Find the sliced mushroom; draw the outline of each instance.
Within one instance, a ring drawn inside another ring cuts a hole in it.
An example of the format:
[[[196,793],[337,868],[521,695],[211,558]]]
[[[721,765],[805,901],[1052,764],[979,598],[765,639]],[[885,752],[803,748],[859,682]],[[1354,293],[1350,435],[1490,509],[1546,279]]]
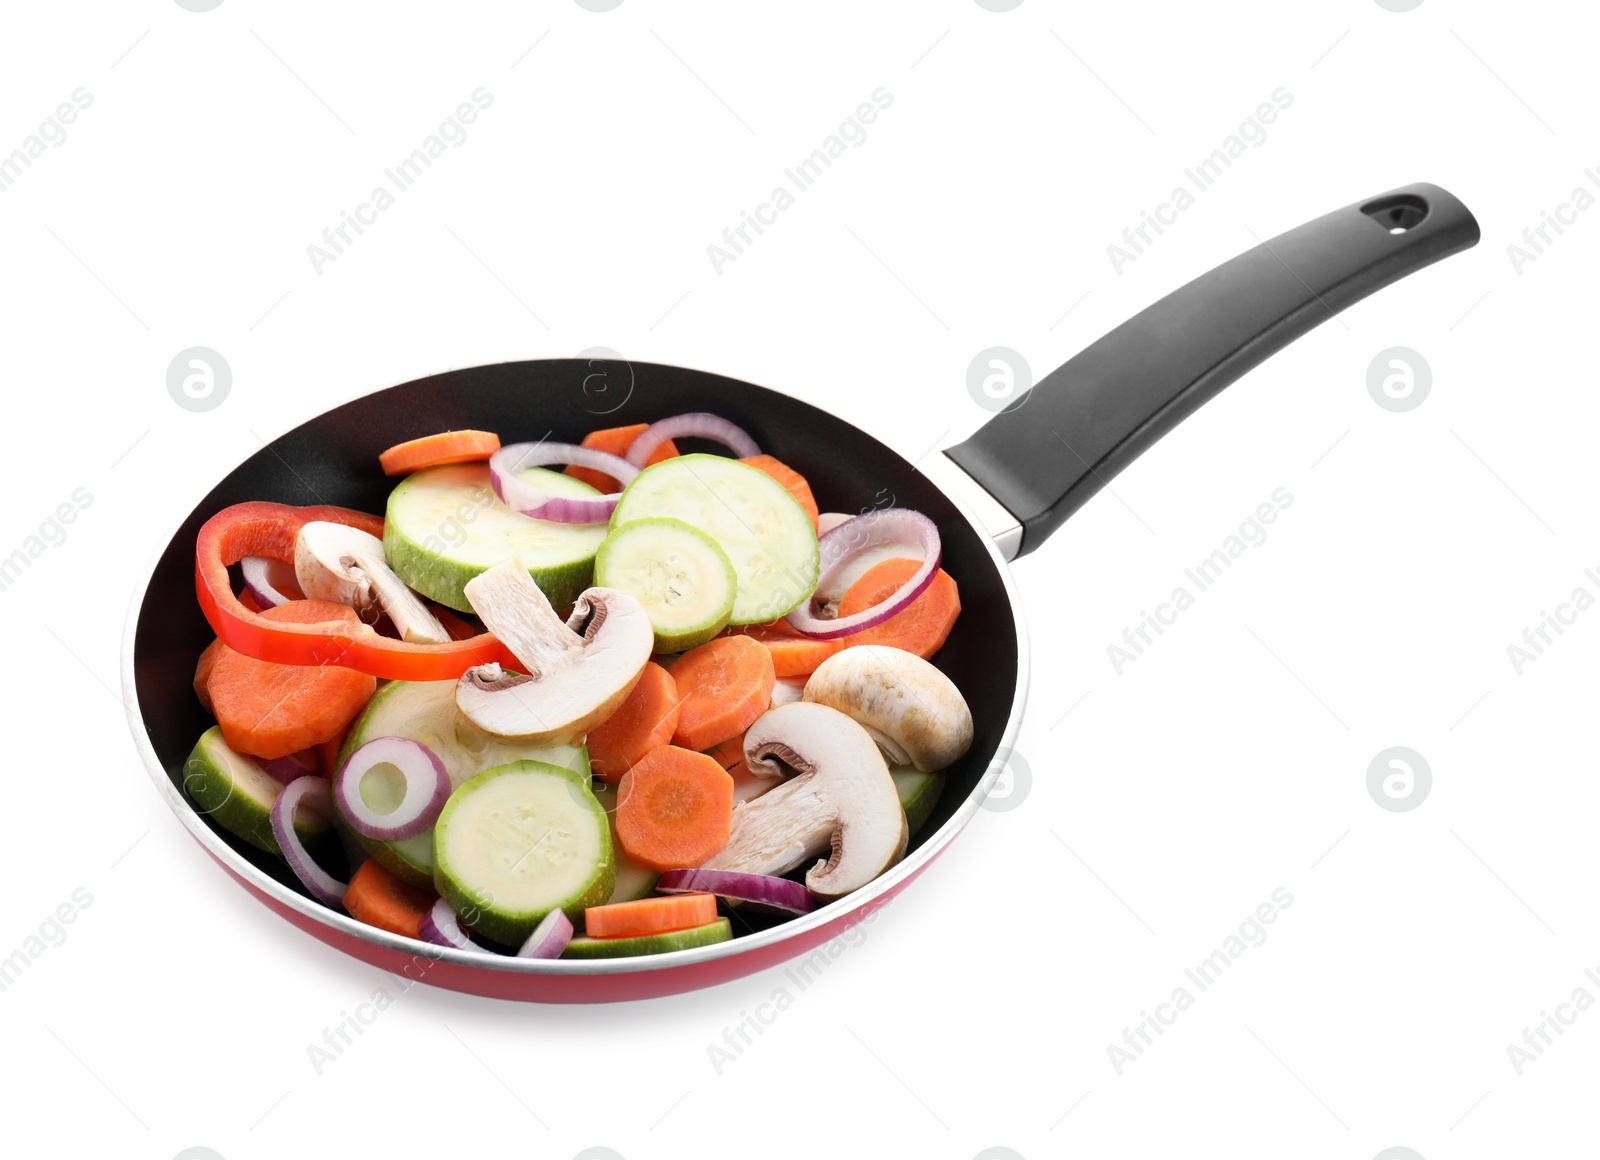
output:
[[[882,646],[860,645],[841,650],[822,663],[805,683],[804,701],[826,705],[848,715],[869,733],[890,765],[911,765],[923,773],[945,769],[965,755],[973,740],[973,722],[968,705],[952,681],[932,664],[911,652]]]
[[[779,677],[775,679],[769,707],[776,707],[782,704],[797,702],[803,699],[803,692],[806,682],[806,677]]]
[[[295,537],[294,564],[298,584],[306,598],[327,600],[354,608],[368,624],[376,620],[380,611],[386,613],[404,641],[415,643],[446,643],[451,637],[434,615],[388,565],[381,541],[367,532],[337,523],[317,521],[305,524]]]
[[[652,652],[654,633],[647,613],[636,598],[612,589],[594,587],[579,595],[570,618],[564,623],[518,557],[511,557],[468,582],[464,591],[475,612],[527,670],[525,674],[506,672],[496,663],[469,669],[458,681],[455,704],[465,717],[485,732],[534,744],[561,744],[579,741],[617,709],[632,690]]]
[[[745,735],[745,759],[752,773],[789,778],[763,795],[734,807],[729,842],[706,867],[779,876],[826,852],[827,856],[806,874],[806,887],[825,897],[839,897],[867,884],[904,857],[908,839],[906,819],[894,784],[878,747],[864,729],[845,715],[823,705],[799,702],[772,708],[752,725]]]

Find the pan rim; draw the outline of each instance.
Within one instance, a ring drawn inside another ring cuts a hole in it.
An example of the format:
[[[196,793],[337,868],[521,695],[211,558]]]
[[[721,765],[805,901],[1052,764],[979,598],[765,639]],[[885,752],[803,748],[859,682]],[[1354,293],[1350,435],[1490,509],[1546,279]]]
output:
[[[194,510],[192,506],[178,515],[149,555],[137,579],[125,618],[120,669],[123,706],[138,754],[163,801],[204,850],[250,889],[330,929],[390,951],[468,967],[534,977],[605,976],[689,967],[772,946],[848,917],[859,923],[930,862],[971,822],[1003,768],[995,758],[1012,750],[1020,728],[1030,680],[1028,634],[1021,601],[1007,562],[964,500],[921,471],[869,429],[849,423],[922,476],[951,502],[989,554],[1012,612],[1016,635],[1017,677],[1010,712],[999,742],[981,778],[946,822],[894,868],[847,897],[770,928],[707,946],[649,956],[594,960],[529,959],[444,947],[384,931],[329,908],[267,875],[216,835],[173,783],[150,741],[139,704],[134,659],[139,620],[159,561]],[[278,438],[347,404],[405,383],[393,384],[348,396],[279,433]],[[418,378],[463,371],[560,359],[520,359],[454,367]],[[640,363],[630,365],[655,366],[741,382],[719,373],[671,364]],[[817,404],[776,388],[761,387],[815,409]]]

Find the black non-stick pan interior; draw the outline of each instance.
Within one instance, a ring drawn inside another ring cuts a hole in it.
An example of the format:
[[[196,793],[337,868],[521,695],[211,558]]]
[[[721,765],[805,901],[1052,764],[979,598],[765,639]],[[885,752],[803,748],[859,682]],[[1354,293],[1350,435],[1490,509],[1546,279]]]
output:
[[[949,771],[945,791],[919,839],[934,833],[973,791],[1002,741],[1018,680],[1017,624],[998,566],[983,541],[938,488],[900,456],[842,419],[785,395],[713,374],[663,365],[541,360],[456,370],[407,383],[349,402],[288,432],[244,461],[201,500],[160,556],[138,614],[133,658],[137,695],[148,737],[174,784],[181,787],[183,763],[195,741],[211,723],[191,689],[196,660],[213,637],[194,594],[194,542],[199,528],[212,514],[234,503],[260,499],[295,505],[330,504],[381,514],[394,481],[380,474],[377,455],[389,445],[440,430],[472,428],[497,432],[505,443],[543,438],[574,443],[592,429],[652,421],[673,414],[703,410],[729,418],[751,433],[760,446],[807,477],[822,511],[857,513],[893,504],[922,512],[938,523],[943,541],[943,567],[959,584],[962,613],[935,662],[957,684],[972,710],[976,737],[967,758]],[[301,889],[284,864],[213,826],[219,837],[251,862],[293,889]]]

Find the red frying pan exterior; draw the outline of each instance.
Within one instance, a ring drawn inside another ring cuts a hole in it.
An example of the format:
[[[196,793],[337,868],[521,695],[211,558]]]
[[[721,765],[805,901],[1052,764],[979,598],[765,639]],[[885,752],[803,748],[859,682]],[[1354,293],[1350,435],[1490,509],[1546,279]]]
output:
[[[868,906],[842,913],[827,923],[793,937],[725,957],[658,969],[611,974],[532,974],[495,970],[429,957],[353,935],[307,915],[252,884],[208,848],[207,853],[251,895],[293,926],[342,952],[408,981],[490,998],[551,1003],[600,1003],[647,999],[710,987],[796,959],[796,970],[805,972],[809,955],[845,933],[859,923],[869,921],[926,868],[932,857]]]

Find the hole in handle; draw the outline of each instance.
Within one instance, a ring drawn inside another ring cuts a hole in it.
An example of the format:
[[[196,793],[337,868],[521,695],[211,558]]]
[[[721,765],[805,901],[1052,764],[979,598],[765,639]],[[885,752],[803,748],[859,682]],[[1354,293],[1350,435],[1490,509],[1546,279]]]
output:
[[[1428,217],[1429,206],[1426,200],[1416,194],[1402,193],[1379,199],[1361,207],[1361,211],[1384,227],[1391,234],[1402,234],[1420,224]]]

